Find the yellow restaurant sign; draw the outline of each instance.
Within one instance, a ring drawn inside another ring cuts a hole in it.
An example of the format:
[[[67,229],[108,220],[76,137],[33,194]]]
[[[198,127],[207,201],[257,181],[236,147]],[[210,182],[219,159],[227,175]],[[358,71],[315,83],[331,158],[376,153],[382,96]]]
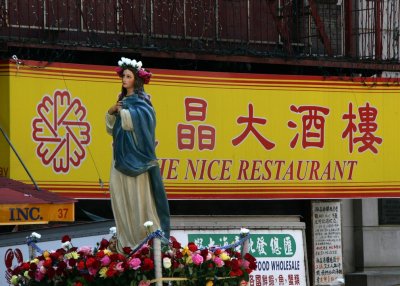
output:
[[[150,94],[157,113],[157,152],[169,199],[242,199],[400,197],[400,173],[397,168],[400,157],[399,117],[400,101],[398,81],[357,78],[333,78],[182,71],[152,69],[154,75],[146,90]],[[20,66],[11,62],[0,65],[1,110],[0,123],[8,132],[12,141],[41,187],[73,198],[108,198],[108,180],[111,161],[111,137],[106,134],[104,123],[105,112],[116,100],[121,85],[113,67],[52,63],[23,62]],[[1,153],[9,155],[0,158],[0,175],[28,182],[24,171],[6,145],[0,140]]]

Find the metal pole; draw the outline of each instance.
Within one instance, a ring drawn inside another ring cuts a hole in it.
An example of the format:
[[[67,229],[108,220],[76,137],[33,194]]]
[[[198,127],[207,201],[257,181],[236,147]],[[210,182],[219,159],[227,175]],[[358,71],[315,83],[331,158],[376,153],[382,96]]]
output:
[[[154,258],[155,274],[155,278],[158,279],[162,278],[162,270],[161,251],[161,242],[160,238],[156,237],[155,239],[154,237]],[[161,286],[163,285],[162,281],[158,280],[156,283],[156,286]]]
[[[0,130],[4,137],[8,143],[9,145],[12,149],[20,162],[33,183],[35,188],[37,191],[41,191],[37,184],[36,183],[34,179],[27,168],[16,150],[8,137],[2,128],[0,126]]]

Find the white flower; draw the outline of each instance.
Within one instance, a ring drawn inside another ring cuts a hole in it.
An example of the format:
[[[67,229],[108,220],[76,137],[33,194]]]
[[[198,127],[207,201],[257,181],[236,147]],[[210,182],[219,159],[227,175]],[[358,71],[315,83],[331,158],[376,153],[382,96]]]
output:
[[[38,233],[34,232],[32,232],[31,237],[33,238],[40,239],[41,237],[42,236]]]
[[[126,64],[129,65],[131,65],[132,61],[131,59],[127,58],[126,60]]]
[[[142,62],[140,61],[138,62],[137,63],[137,68],[140,69],[142,68]]]
[[[137,62],[134,58],[134,61],[133,59],[131,63],[132,67],[136,68],[137,66]]]
[[[153,222],[151,221],[146,221],[144,224],[144,226],[148,228],[152,226],[153,226]]]
[[[119,66],[122,66],[123,64],[122,60],[119,60],[118,63]]]
[[[244,234],[245,235],[249,233],[250,232],[249,229],[245,228],[241,228],[240,230],[240,234]]]
[[[164,257],[163,260],[163,266],[165,269],[169,269],[171,266],[172,265],[171,260],[169,257]]]
[[[72,246],[71,242],[69,241],[65,241],[67,242],[62,243],[61,247],[62,245],[62,249],[63,248],[67,250],[71,248]]]
[[[117,231],[116,227],[112,227],[109,229],[109,233],[113,235],[115,235]]]

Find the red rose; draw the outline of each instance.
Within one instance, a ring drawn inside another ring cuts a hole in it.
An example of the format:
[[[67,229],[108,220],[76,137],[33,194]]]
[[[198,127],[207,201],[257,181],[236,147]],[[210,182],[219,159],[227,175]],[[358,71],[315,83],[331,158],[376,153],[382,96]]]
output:
[[[101,259],[101,257],[102,259],[105,255],[104,251],[99,251],[98,253],[97,251],[96,257]]]
[[[77,261],[75,260],[77,259],[72,258],[68,260],[68,264],[69,266],[74,267],[75,266]]]
[[[95,262],[96,260],[93,258],[91,257],[87,259],[86,263],[86,267],[92,267],[92,266]]]
[[[236,269],[238,270],[232,271],[230,272],[230,276],[233,277],[237,276],[239,277],[243,275],[243,271],[240,269]]]
[[[232,259],[231,262],[231,267],[233,271],[235,271],[239,269],[240,267],[239,268],[239,263],[237,259]]]
[[[83,286],[83,284],[79,281],[78,281],[74,283],[74,286]]]
[[[98,269],[100,266],[100,262],[94,258],[92,257],[91,257],[86,260],[86,266],[87,268],[91,268]]]
[[[175,240],[174,242],[173,240],[172,247],[176,249],[180,249],[181,248],[181,244]]]
[[[30,270],[35,271],[37,268],[37,264],[35,263],[30,263]]]
[[[82,270],[85,269],[85,262],[81,260],[82,261],[79,261],[77,266],[78,270]]]
[[[181,259],[183,256],[183,254],[179,251],[177,251],[175,255],[175,256],[177,259]]]
[[[217,249],[214,253],[217,257],[219,255],[223,252],[222,251],[221,249]]]
[[[239,252],[235,252],[234,255],[236,257],[239,259],[242,258],[241,253]]]
[[[89,274],[83,274],[83,278],[88,282],[93,282],[94,281],[94,277]]]
[[[149,248],[147,247],[145,247],[141,249],[140,253],[143,255],[147,255],[149,252]]]
[[[249,265],[249,269],[254,270],[258,267],[257,266],[256,262],[250,262]]]
[[[31,271],[31,269],[28,273],[28,274],[31,279],[35,278],[35,271]]]
[[[200,253],[201,255],[204,259],[205,261],[208,255],[208,249],[203,249],[203,251],[202,249]]]
[[[128,255],[132,252],[132,248],[130,247],[123,247],[123,252]]]
[[[198,250],[198,248],[193,242],[189,242],[188,247],[191,252],[194,252]]]
[[[251,254],[247,253],[244,255],[244,257],[245,259],[250,262],[256,262],[256,260]]]
[[[57,269],[59,269],[64,270],[67,266],[67,265],[64,261],[60,261],[57,265]]]
[[[43,266],[47,268],[52,266],[52,262],[51,258],[47,259],[46,259],[43,264]]]
[[[172,264],[172,268],[175,269],[177,269],[179,267],[180,263],[178,261],[174,260]]]
[[[29,269],[30,269],[30,264],[25,262],[26,263],[22,263],[21,268],[25,271]]]
[[[48,269],[47,270],[46,274],[50,280],[51,279],[55,276],[55,274],[56,272],[54,268],[52,267]]]
[[[103,250],[107,248],[109,245],[109,241],[105,239],[102,239],[100,243],[99,250]]]
[[[111,262],[106,273],[107,278],[108,277],[112,277],[117,274],[117,271],[115,270],[116,262]]]
[[[109,277],[113,277],[116,273],[117,275],[117,271],[115,269],[109,268],[106,272],[106,276]]]
[[[143,261],[142,265],[142,269],[145,271],[152,270],[154,268],[154,264],[153,260],[149,258],[145,258]]]
[[[50,258],[52,258],[54,260],[58,260],[59,254],[56,252],[52,252],[54,253],[50,253]]]
[[[61,240],[62,243],[64,243],[68,241],[72,241],[71,240],[70,236],[66,235],[64,235]]]
[[[109,256],[109,257],[111,261],[117,261],[119,257],[120,256],[116,253],[114,253]]]

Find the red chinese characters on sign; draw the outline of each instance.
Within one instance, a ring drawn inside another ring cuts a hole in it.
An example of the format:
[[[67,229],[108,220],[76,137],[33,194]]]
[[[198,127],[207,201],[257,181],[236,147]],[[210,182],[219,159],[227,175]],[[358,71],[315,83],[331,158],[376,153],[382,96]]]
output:
[[[257,130],[253,125],[254,124],[258,124],[265,125],[267,122],[266,118],[254,117],[254,108],[252,103],[249,103],[248,108],[248,113],[249,113],[248,117],[242,116],[238,117],[237,122],[237,123],[242,124],[247,124],[246,128],[245,129],[241,134],[232,140],[233,145],[236,146],[242,142],[249,134],[250,132],[254,134],[258,141],[263,145],[265,149],[270,150],[274,148],[276,144],[272,142],[263,137]]]
[[[353,113],[353,107],[352,103],[349,103],[349,108],[348,112],[342,116],[342,119],[347,120],[348,122],[347,126],[342,134],[342,138],[344,139],[348,136],[349,144],[349,152],[353,154],[354,147],[353,145],[359,142],[362,144],[358,147],[358,151],[361,153],[369,149],[372,153],[377,154],[378,150],[374,144],[382,144],[383,140],[382,138],[375,135],[374,133],[377,131],[378,127],[377,123],[375,122],[378,114],[378,110],[367,102],[365,106],[358,107],[358,113],[360,122],[357,126],[355,122],[356,118],[356,114]],[[363,135],[358,137],[354,136],[357,131]]]
[[[198,121],[203,122],[206,120],[207,110],[207,103],[204,99],[187,97],[184,102],[185,106],[185,118],[187,122]],[[196,138],[196,128],[194,124],[179,123],[177,127],[177,134],[178,150],[194,150],[195,146]],[[198,146],[199,150],[214,150],[216,141],[216,131],[214,127],[209,125],[201,124],[197,126]]]
[[[324,148],[325,121],[325,117],[329,114],[329,109],[324,107],[316,106],[301,106],[297,107],[294,105],[290,105],[290,110],[295,113],[306,113],[302,115],[302,147],[305,148],[311,147]],[[296,145],[299,137],[299,132],[294,137],[290,143],[290,147],[293,149]],[[288,128],[297,128],[297,124],[292,121],[288,121]]]

